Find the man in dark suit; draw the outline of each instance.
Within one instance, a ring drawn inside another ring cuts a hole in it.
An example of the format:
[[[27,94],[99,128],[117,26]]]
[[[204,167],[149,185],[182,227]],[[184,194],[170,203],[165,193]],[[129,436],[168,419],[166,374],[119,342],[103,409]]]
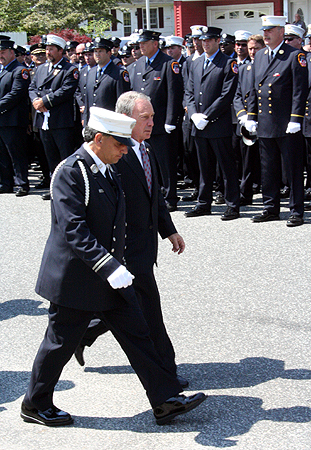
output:
[[[182,237],[178,234],[167,209],[159,187],[155,157],[145,142],[150,136],[152,131],[154,111],[149,98],[142,93],[128,92],[120,96],[117,102],[116,111],[134,118],[137,122],[131,134],[135,145],[128,148],[128,153],[120,160],[116,166],[121,176],[123,190],[125,194],[127,227],[124,256],[127,268],[135,276],[133,284],[138,300],[150,330],[150,334],[159,355],[165,364],[166,368],[176,375],[175,353],[163,322],[159,293],[154,275],[153,268],[157,258],[158,242],[158,231],[163,239],[167,238],[173,243],[173,250],[179,253],[183,252],[185,245]],[[104,322],[94,318],[75,353],[79,364],[84,365],[83,352],[86,345],[91,346],[98,336],[109,330]],[[150,185],[148,186],[144,169],[144,157],[150,162]],[[184,388],[189,383],[181,377],[177,377]],[[141,152],[140,145],[145,147]],[[145,156],[141,153],[146,151]]]
[[[50,301],[48,328],[35,360],[28,389],[22,404],[21,417],[26,421],[51,426],[72,424],[73,420],[69,414],[56,408],[53,403],[53,392],[62,370],[73,354],[94,314],[103,319],[125,352],[132,366],[137,373],[146,391],[158,424],[164,424],[177,415],[187,412],[200,404],[206,398],[203,392],[190,397],[177,395],[182,389],[176,377],[167,370],[156,352],[132,286],[133,276],[122,263],[125,235],[125,207],[124,196],[119,179],[110,169],[110,165],[119,161],[132,142],[130,138],[135,119],[95,107],[90,110],[90,118],[84,134],[86,143],[70,157],[60,163],[53,175],[51,183],[51,203],[52,219],[51,232],[46,245],[35,291]]]
[[[176,159],[171,153],[169,134],[176,129],[177,124],[182,111],[182,103],[183,89],[181,71],[178,62],[174,60],[159,49],[160,32],[145,30],[141,30],[138,40],[143,55],[137,62],[133,63],[133,69],[131,72],[131,85],[133,90],[150,96],[155,113],[153,132],[149,140],[159,164],[161,179],[161,183],[164,189],[164,195],[169,211],[175,211],[177,208],[177,176]]]
[[[248,120],[244,123],[248,131],[256,131],[258,117],[258,128],[257,133],[259,140],[261,163],[262,187],[264,209],[262,213],[254,216],[252,222],[264,222],[279,219],[280,206],[281,160],[282,155],[286,174],[290,189],[290,216],[287,222],[287,226],[292,227],[303,224],[304,202],[303,173],[303,151],[301,130],[305,109],[308,90],[308,76],[306,54],[284,43],[284,29],[286,17],[282,16],[263,16],[262,21],[264,33],[264,41],[267,47],[256,54],[253,65],[253,83],[248,102]]]
[[[54,35],[48,35],[46,46],[47,63],[39,66],[31,83],[29,90],[29,94],[32,104],[36,111],[34,124],[40,131],[40,136],[48,162],[50,173],[52,174],[59,162],[74,152],[75,141],[74,120],[74,94],[78,84],[79,72],[77,68],[66,60],[63,56],[63,50],[67,44],[61,37]],[[41,196],[45,200],[50,200],[50,194],[48,193]]]
[[[0,193],[6,193],[13,192],[13,185],[17,186],[16,196],[20,197],[27,195],[29,190],[28,173],[28,163],[26,137],[26,132],[29,118],[28,99],[28,88],[30,79],[29,70],[16,60],[14,50],[15,43],[7,38],[0,41],[0,64],[2,65],[0,71]]]
[[[197,59],[191,63],[188,82],[185,95],[188,113],[193,123],[193,133],[197,150],[200,172],[200,182],[197,206],[186,213],[186,217],[192,217],[211,214],[212,195],[216,157],[223,174],[225,191],[224,193],[227,209],[221,217],[222,220],[231,220],[239,217],[239,190],[238,179],[232,143],[232,128],[231,105],[236,88],[238,70],[236,61],[231,59],[219,50],[221,29],[214,27],[204,27],[201,38],[205,56]]]
[[[91,106],[97,106],[114,111],[116,102],[118,98],[122,93],[130,90],[130,83],[128,71],[115,65],[111,59],[111,51],[114,45],[112,41],[98,37],[93,40],[94,56],[97,66],[93,67],[89,72],[87,79],[85,95],[85,108],[83,118],[85,125],[88,121],[89,115],[89,110]]]

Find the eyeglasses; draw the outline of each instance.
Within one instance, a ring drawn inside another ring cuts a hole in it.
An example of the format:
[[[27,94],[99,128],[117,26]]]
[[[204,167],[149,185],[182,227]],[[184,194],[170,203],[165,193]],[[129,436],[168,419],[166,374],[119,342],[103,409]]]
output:
[[[235,45],[239,47],[239,46],[242,47],[247,47],[247,43],[240,43],[236,42]]]
[[[285,37],[285,41],[286,41],[290,42],[296,39],[298,39],[298,37]]]

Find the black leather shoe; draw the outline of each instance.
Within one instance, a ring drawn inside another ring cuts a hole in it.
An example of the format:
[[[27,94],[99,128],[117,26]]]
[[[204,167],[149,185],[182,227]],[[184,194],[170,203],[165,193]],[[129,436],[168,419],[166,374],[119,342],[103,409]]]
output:
[[[180,384],[184,389],[188,387],[189,385],[189,384],[188,380],[187,380],[181,376],[179,375],[177,375],[177,379]]]
[[[225,202],[224,195],[222,194],[217,194],[215,198],[215,204],[225,204]]]
[[[18,187],[18,188],[15,194],[17,196],[15,197],[20,197],[27,196],[29,192],[30,191],[22,187]]]
[[[311,188],[307,188],[309,189],[305,190],[304,195],[304,199],[307,200],[311,200]]]
[[[289,198],[290,196],[290,189],[289,187],[285,187],[281,189],[280,192],[280,198]]]
[[[44,179],[39,183],[40,184],[35,185],[35,189],[45,189],[50,187],[50,182],[48,180]]]
[[[198,196],[198,191],[194,190],[196,191],[193,191],[190,195],[186,196],[185,195],[182,199],[182,201],[187,202],[193,201],[197,200]]]
[[[304,221],[302,217],[295,215],[291,215],[288,219],[286,223],[287,226],[289,227],[293,227],[303,225]]]
[[[177,205],[174,205],[167,203],[166,206],[169,212],[172,212],[177,211]]]
[[[309,203],[308,204],[304,206],[304,210],[307,211],[311,211],[311,202]]]
[[[54,406],[44,411],[41,411],[34,408],[28,407],[22,402],[21,410],[21,414],[22,419],[26,422],[36,423],[48,426],[63,426],[72,424],[73,420],[69,413],[62,411]]]
[[[178,415],[186,413],[200,405],[208,397],[203,393],[200,392],[196,394],[188,397],[183,395],[179,395],[171,398],[159,406],[155,408],[153,408],[153,412],[156,419],[156,423],[159,425],[163,425],[169,422]]]
[[[41,200],[51,200],[50,192],[47,193],[43,194],[42,194],[41,198],[43,199]]]
[[[264,210],[261,214],[256,215],[252,217],[252,221],[255,222],[264,222],[278,220],[280,219],[279,215],[271,214],[268,210]]]
[[[231,207],[228,207],[224,213],[221,217],[221,220],[232,220],[236,219],[240,217],[240,215],[238,211]]]
[[[206,215],[211,215],[211,211],[197,206],[196,207],[189,211],[185,212],[185,216],[188,217],[196,217]]]
[[[84,356],[83,354],[85,346],[79,345],[76,349],[74,354],[78,362],[81,366],[83,366],[85,365]]]

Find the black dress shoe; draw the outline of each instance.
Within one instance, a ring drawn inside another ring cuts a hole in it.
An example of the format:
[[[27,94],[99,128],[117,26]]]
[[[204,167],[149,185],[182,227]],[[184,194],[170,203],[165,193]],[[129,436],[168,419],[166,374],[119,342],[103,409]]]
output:
[[[42,199],[43,200],[50,200],[51,199],[50,192],[44,194],[43,193],[41,197]]]
[[[286,223],[287,226],[289,227],[293,227],[303,225],[304,221],[302,217],[295,215],[291,215],[288,219]]]
[[[289,198],[290,196],[290,188],[288,187],[284,187],[284,188],[280,190],[280,198]]]
[[[15,197],[20,197],[27,196],[29,192],[30,191],[22,187],[18,187],[18,188],[15,194],[17,196]]]
[[[248,199],[242,198],[240,200],[240,206],[244,206],[251,205],[252,203],[252,199]]]
[[[311,202],[309,203],[308,204],[304,206],[304,210],[307,211],[311,211]]]
[[[217,194],[215,200],[215,204],[225,204],[225,202],[224,195],[222,194]]]
[[[177,375],[177,379],[180,384],[184,389],[188,387],[189,385],[189,384],[188,380],[187,380],[181,376],[179,375]]]
[[[85,364],[84,356],[83,355],[84,349],[85,347],[81,345],[79,345],[76,349],[74,354],[77,360],[80,365],[80,366],[84,366]]]
[[[188,217],[196,217],[206,215],[211,215],[211,211],[197,206],[196,207],[189,211],[185,212],[185,216]]]
[[[264,222],[278,220],[280,219],[279,215],[271,214],[268,210],[264,210],[261,214],[256,215],[252,217],[252,221],[255,222]]]
[[[203,393],[200,392],[196,394],[188,397],[183,395],[179,395],[171,398],[159,406],[155,408],[153,408],[153,412],[156,419],[156,423],[159,425],[163,425],[169,422],[178,415],[186,413],[200,405],[208,397]]]
[[[232,220],[236,219],[240,217],[240,215],[238,211],[231,207],[228,207],[224,213],[221,217],[221,220]]]
[[[50,182],[48,180],[44,179],[39,183],[40,184],[35,185],[35,189],[42,189],[49,188],[50,186]]]
[[[198,191],[196,190],[194,191],[190,194],[191,195],[185,196],[182,198],[182,201],[187,202],[193,201],[197,200],[198,196]]]
[[[304,195],[304,199],[307,200],[311,200],[311,188],[307,188],[309,189],[305,190]]]
[[[169,212],[172,212],[177,211],[177,205],[168,204],[167,202],[166,206]]]
[[[21,414],[22,419],[26,422],[36,423],[49,426],[63,426],[72,424],[73,420],[69,413],[62,411],[54,406],[44,411],[41,411],[34,408],[28,407],[22,402],[21,410]]]

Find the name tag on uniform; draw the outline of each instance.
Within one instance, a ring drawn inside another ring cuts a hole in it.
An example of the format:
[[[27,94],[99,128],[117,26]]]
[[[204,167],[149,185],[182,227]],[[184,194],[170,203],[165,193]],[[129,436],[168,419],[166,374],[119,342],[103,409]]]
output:
[[[141,73],[137,73],[137,75],[141,75]]]

